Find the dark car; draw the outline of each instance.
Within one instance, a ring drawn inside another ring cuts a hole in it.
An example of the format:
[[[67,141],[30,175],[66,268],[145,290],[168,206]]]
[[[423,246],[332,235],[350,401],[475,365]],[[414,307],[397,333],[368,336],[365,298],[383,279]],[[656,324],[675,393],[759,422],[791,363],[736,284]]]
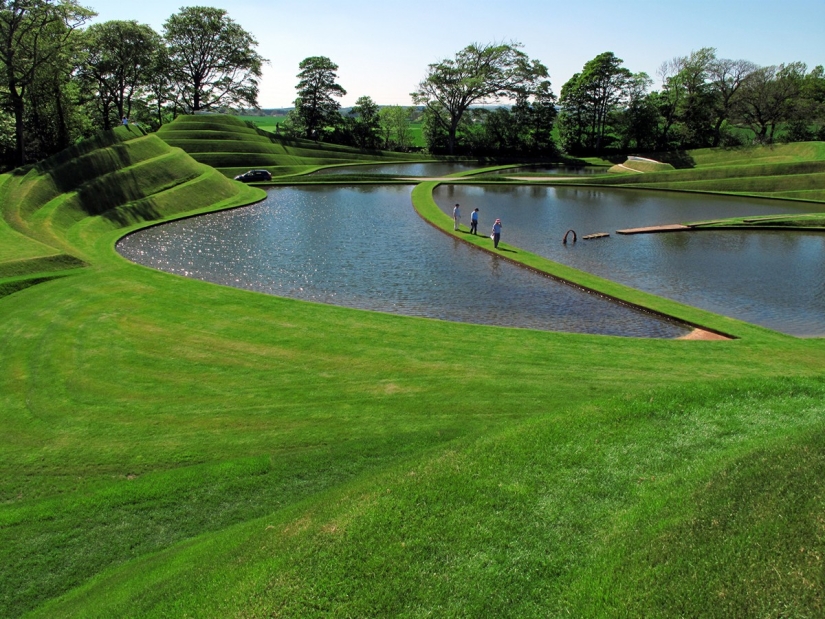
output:
[[[245,182],[272,181],[272,176],[269,171],[261,169],[250,170],[233,178],[235,180]]]

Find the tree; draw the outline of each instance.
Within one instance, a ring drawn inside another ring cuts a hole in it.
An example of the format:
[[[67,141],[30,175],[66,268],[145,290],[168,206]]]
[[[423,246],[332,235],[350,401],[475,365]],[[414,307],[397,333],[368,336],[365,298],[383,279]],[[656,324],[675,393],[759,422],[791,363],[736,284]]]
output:
[[[352,133],[355,144],[361,148],[374,149],[378,147],[380,125],[379,108],[377,104],[368,96],[362,96],[356,102],[349,114],[352,124]]]
[[[742,86],[750,75],[757,70],[757,65],[747,60],[739,60],[719,59],[715,58],[708,63],[707,72],[712,85],[714,95],[713,106],[716,118],[713,128],[713,137],[712,146],[717,147],[721,142],[723,124],[730,119],[738,103]]]
[[[74,43],[74,31],[85,23],[95,13],[80,6],[73,0],[0,0],[0,66],[2,70],[3,102],[15,117],[15,166],[25,162],[25,144],[24,127],[27,91],[47,72],[56,67],[64,66],[60,59]]]
[[[379,112],[379,131],[383,143],[382,148],[387,150],[394,149],[401,151],[409,149],[412,144],[411,120],[412,108],[405,108],[398,105],[382,107]]]
[[[71,79],[73,71],[79,64],[80,49],[74,40],[72,45],[67,45],[62,52],[56,55],[50,63],[39,70],[35,79],[26,90],[26,111],[24,121],[24,132],[26,136],[26,157],[35,160],[44,158],[68,147],[76,140],[84,135],[84,129],[90,129],[79,105],[81,98],[77,82]],[[80,39],[76,36],[71,39]]]
[[[626,85],[627,100],[623,108],[614,115],[614,129],[620,142],[619,146],[624,152],[633,149],[639,152],[654,150],[656,146],[660,117],[655,101],[648,91],[652,84],[652,80],[644,71],[630,76]]]
[[[257,106],[258,84],[263,63],[268,62],[255,51],[257,43],[253,36],[228,17],[226,11],[216,8],[195,6],[182,8],[179,13],[172,15],[164,24],[164,36],[183,108],[191,113],[222,107]]]
[[[571,152],[584,151],[599,153],[604,146],[610,129],[611,115],[627,101],[628,84],[632,75],[629,70],[621,66],[623,61],[610,52],[604,52],[585,64],[581,73],[577,73],[563,86],[560,100],[561,110],[559,121],[559,129],[566,149]]]
[[[481,110],[470,110],[481,113],[475,118],[483,125],[483,136],[476,136],[475,150],[476,154],[502,155],[511,154],[541,156],[556,154],[556,147],[552,137],[552,132],[556,114],[554,95],[548,90],[536,94],[532,100],[520,99],[509,109],[501,107],[493,111]]]
[[[793,118],[794,104],[801,91],[807,68],[804,63],[795,62],[785,65],[763,67],[750,74],[743,84],[740,105],[738,109],[738,122],[747,126],[756,134],[755,141],[759,143],[773,143],[777,126]]]
[[[663,87],[658,100],[663,121],[659,147],[666,150],[674,137],[679,147],[684,148],[704,146],[710,144],[714,107],[714,92],[709,79],[709,71],[716,58],[714,48],[701,48],[687,56],[677,57],[661,66],[659,72],[663,82]]]
[[[537,61],[531,61],[520,49],[519,43],[482,45],[473,43],[457,53],[455,59],[447,59],[429,65],[427,75],[411,95],[416,104],[426,106],[429,122],[436,123],[447,136],[447,149],[452,155],[456,147],[456,137],[462,118],[471,105],[497,101],[504,97],[509,99],[528,98],[538,89],[548,75],[546,67]],[[545,88],[550,88],[547,81]]]
[[[333,98],[347,95],[345,89],[336,83],[338,66],[328,58],[323,56],[305,58],[299,65],[300,72],[297,76],[300,80],[296,88],[299,97],[295,100],[295,121],[307,139],[321,139],[327,126],[337,126],[340,116],[339,112],[340,104]]]
[[[151,27],[139,24],[135,21],[111,21],[90,26],[84,34],[87,57],[80,71],[80,75],[93,85],[104,129],[111,128],[113,118],[130,117],[133,98],[149,87],[153,76],[155,59],[162,44],[160,37]]]
[[[148,74],[146,89],[146,98],[147,114],[152,125],[157,128],[164,124],[165,114],[170,114],[173,120],[176,116],[180,105],[180,101],[172,74],[172,62],[169,57],[167,48],[161,44],[154,52]]]

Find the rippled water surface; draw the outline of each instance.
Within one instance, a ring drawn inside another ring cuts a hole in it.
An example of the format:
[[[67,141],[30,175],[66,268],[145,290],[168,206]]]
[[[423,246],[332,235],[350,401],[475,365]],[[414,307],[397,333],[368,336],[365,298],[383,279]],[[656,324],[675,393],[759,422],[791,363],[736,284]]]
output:
[[[502,241],[612,280],[692,305],[798,336],[825,335],[825,233],[754,231],[711,231],[624,236],[614,234],[617,229],[741,216],[809,212],[823,209],[814,204],[635,190],[578,188],[440,186],[434,196],[443,210],[449,214],[455,201],[467,212],[478,206],[481,214],[479,230],[488,233],[495,217],[503,220]],[[566,230],[574,229],[579,236],[599,232],[610,232],[610,238],[561,244]]]
[[[552,280],[475,249],[432,228],[416,215],[410,203],[410,187],[271,188],[265,201],[257,205],[164,224],[128,236],[118,244],[118,250],[128,259],[159,269],[217,283],[318,302],[455,321],[565,331],[645,337],[671,338],[687,334],[690,329]]]

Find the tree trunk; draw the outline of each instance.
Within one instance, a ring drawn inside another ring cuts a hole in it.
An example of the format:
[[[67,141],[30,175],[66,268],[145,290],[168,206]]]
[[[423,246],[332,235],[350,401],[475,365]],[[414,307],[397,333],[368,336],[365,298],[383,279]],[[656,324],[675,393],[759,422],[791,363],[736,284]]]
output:
[[[18,94],[15,89],[10,92],[10,97],[12,104],[15,122],[15,152],[14,161],[15,167],[20,167],[25,163],[24,142],[24,104],[23,97]]]
[[[56,111],[57,113],[57,147],[61,150],[68,147],[70,144],[69,132],[66,115],[64,107],[64,97],[59,85],[56,85],[54,91]]]
[[[717,121],[714,128],[714,136],[713,138],[712,147],[718,147],[721,140],[721,127],[725,120],[725,116],[720,116]]]

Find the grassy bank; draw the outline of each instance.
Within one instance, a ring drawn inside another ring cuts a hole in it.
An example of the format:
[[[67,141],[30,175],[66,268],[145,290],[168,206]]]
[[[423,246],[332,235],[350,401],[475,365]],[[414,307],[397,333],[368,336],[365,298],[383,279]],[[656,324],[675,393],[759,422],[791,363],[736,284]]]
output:
[[[122,232],[158,219],[254,201],[261,193],[226,179],[152,136],[130,139],[119,136],[16,177],[2,177],[4,238],[15,239],[2,256],[10,273],[17,261],[68,255],[87,266],[0,298],[0,562],[0,615],[57,617],[268,616],[713,616],[818,615],[825,588],[822,479],[825,429],[825,349],[821,340],[801,340],[668,302],[571,270],[569,276],[738,335],[732,342],[658,341],[468,325],[354,310],[262,295],[154,271],[122,261],[112,247]],[[416,189],[415,206],[438,227],[448,217],[432,209],[426,184]],[[520,252],[523,262],[564,275],[562,267]]]
[[[671,153],[656,153],[645,155],[678,169],[659,171],[656,165],[630,161],[624,164],[635,168],[633,173],[607,175],[575,180],[575,184],[602,185],[683,191],[694,191],[821,202],[825,202],[825,142],[808,142],[757,147],[743,147],[728,149],[703,149]]]
[[[252,168],[265,168],[275,176],[287,176],[307,173],[326,165],[354,165],[358,164],[422,160],[420,155],[379,151],[367,151],[351,147],[279,136],[252,126],[236,117],[217,115],[200,115],[179,118],[176,122],[165,125],[156,134],[170,145],[184,150],[195,160],[213,167],[231,177]]]

